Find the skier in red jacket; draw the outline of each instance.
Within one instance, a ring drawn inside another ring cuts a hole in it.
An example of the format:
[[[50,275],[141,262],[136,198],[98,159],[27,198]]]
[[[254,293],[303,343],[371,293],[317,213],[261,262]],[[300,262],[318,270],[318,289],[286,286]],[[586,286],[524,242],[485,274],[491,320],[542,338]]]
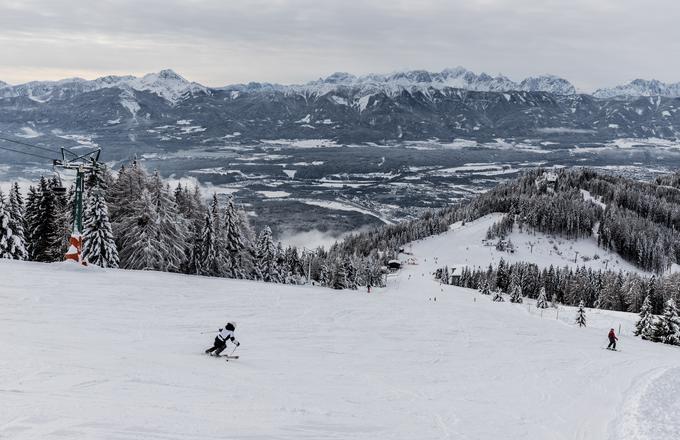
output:
[[[618,339],[615,334],[615,332],[613,328],[611,328],[608,335],[609,343],[609,344],[606,349],[615,350],[616,350],[616,342]]]

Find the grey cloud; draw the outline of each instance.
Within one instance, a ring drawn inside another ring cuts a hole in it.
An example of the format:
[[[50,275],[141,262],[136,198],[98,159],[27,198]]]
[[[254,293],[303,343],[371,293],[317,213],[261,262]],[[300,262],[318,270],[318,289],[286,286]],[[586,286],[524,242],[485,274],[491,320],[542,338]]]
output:
[[[680,31],[676,23],[680,7],[675,0],[644,2],[633,0],[409,0],[272,0],[160,1],[0,0],[0,51],[4,59],[0,67],[0,79],[13,82],[46,77],[38,75],[93,76],[111,73],[141,73],[170,66],[191,79],[214,86],[245,81],[303,82],[339,70],[357,73],[382,72],[408,67],[436,70],[460,64],[475,71],[500,72],[516,79],[535,74],[552,73],[568,78],[581,88],[589,89],[619,83],[639,76],[671,81],[680,80],[680,60],[673,56]]]

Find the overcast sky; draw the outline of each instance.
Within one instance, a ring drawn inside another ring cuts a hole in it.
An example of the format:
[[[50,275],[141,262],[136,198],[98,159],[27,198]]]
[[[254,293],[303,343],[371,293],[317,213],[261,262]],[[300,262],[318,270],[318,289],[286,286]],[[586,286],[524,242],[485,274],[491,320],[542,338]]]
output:
[[[513,80],[548,72],[567,78],[583,92],[640,78],[654,78],[669,82],[680,81],[680,0],[104,0],[0,0],[0,80],[14,84],[39,79],[56,79],[77,76],[90,79],[107,74],[141,74],[170,67],[190,80],[213,86],[252,81],[297,83],[309,81],[339,70],[357,74],[389,72],[405,68],[439,71],[447,67],[463,66],[474,71],[508,75]]]

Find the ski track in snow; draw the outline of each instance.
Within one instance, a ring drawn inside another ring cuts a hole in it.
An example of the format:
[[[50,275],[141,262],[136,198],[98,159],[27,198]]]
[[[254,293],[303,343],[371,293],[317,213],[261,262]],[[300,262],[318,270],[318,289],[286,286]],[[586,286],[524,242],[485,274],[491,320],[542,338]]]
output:
[[[649,440],[678,438],[680,431],[680,373],[680,367],[668,368],[662,367],[649,372],[635,382],[629,391],[626,399],[622,405],[618,417],[612,422],[610,439],[630,439]]]
[[[430,274],[445,261],[477,258],[471,240],[493,216],[407,246],[418,262],[389,277],[388,286],[368,295],[363,291],[336,291],[306,286],[289,286],[148,272],[81,268],[63,263],[50,265],[0,260],[0,374],[0,437],[16,440],[55,439],[173,440],[178,439],[490,439],[677,440],[680,349],[648,342],[629,336],[635,315],[587,310],[588,328],[573,326],[574,308],[561,307],[559,322],[552,310],[539,315],[531,304],[494,303],[478,292],[435,283]],[[229,363],[202,355],[215,335],[200,333],[215,330],[229,319],[236,320],[240,359]],[[619,354],[605,350],[607,329],[622,324]]]

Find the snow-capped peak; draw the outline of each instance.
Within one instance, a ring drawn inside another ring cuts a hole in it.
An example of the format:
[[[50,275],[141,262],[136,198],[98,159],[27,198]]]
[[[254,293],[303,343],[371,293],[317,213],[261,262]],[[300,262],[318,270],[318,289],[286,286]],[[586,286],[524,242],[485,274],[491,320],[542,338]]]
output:
[[[522,81],[519,86],[521,90],[530,92],[539,91],[544,91],[559,95],[571,95],[576,94],[576,89],[570,82],[562,78],[552,75],[539,75],[541,76],[527,78]]]
[[[148,91],[157,95],[171,102],[175,103],[188,94],[208,93],[208,89],[200,84],[194,82],[190,82],[170,69],[166,69],[156,73],[149,73],[140,78],[127,79],[121,82],[135,90]]]
[[[599,89],[592,95],[599,98],[626,97],[654,96],[675,97],[680,97],[680,83],[674,83],[668,84],[654,79],[650,80],[640,79],[636,79],[626,84],[610,88]]]
[[[541,91],[564,95],[575,94],[575,89],[567,80],[550,75],[529,78],[517,83],[502,75],[492,76],[485,73],[477,74],[462,67],[444,69],[440,72],[431,72],[424,70],[409,70],[399,71],[387,74],[369,74],[362,76],[357,76],[343,72],[336,72],[325,78],[299,85],[268,85],[268,89],[316,94],[321,95],[334,91],[339,87],[358,89],[361,96],[381,92],[391,95],[397,94],[404,90],[420,89],[425,91],[430,88],[440,89],[447,88],[457,88],[475,91],[493,91],[497,92],[516,91]],[[227,89],[256,91],[253,85],[239,85],[224,87]],[[256,89],[261,90],[260,84]]]
[[[7,87],[10,85],[2,81],[0,81],[0,88]]]
[[[59,98],[69,95],[84,93],[106,88],[119,88],[125,90],[133,90],[150,92],[174,104],[187,96],[202,93],[209,93],[209,89],[197,83],[188,81],[173,71],[166,69],[156,73],[150,73],[141,77],[129,76],[105,76],[90,81],[79,78],[72,78],[55,81],[36,81],[14,86],[0,84],[3,90],[0,97],[9,97],[26,96],[38,102],[45,102],[53,98]]]

